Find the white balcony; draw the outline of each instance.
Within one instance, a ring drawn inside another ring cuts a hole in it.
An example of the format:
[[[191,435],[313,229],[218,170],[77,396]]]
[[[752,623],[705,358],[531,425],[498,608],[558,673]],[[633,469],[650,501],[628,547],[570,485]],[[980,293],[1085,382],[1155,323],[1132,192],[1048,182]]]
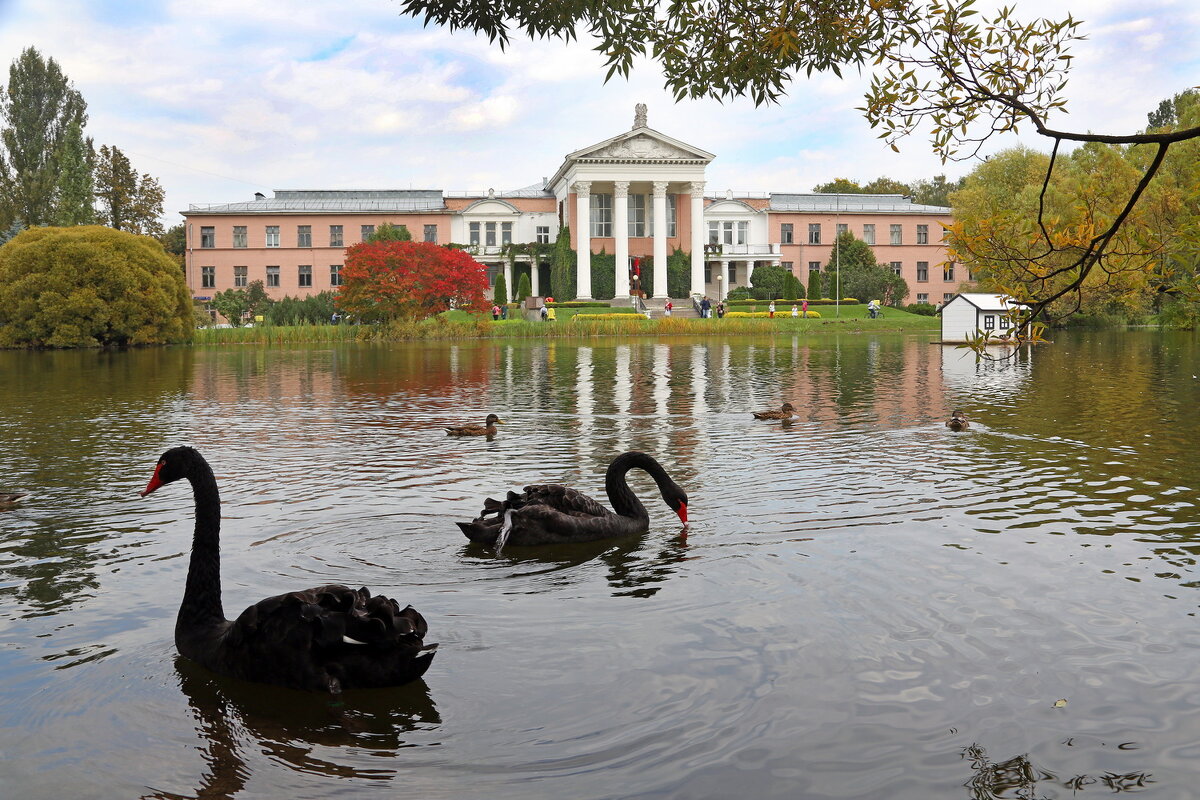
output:
[[[778,244],[705,244],[705,258],[737,258],[741,257],[764,258],[780,255],[780,248]]]

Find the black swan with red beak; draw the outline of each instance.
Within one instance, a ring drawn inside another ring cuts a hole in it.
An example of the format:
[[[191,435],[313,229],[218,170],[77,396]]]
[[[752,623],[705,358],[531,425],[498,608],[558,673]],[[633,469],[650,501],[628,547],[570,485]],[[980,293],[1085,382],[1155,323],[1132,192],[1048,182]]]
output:
[[[322,586],[268,598],[248,607],[235,621],[225,619],[221,597],[219,540],[220,501],[214,473],[200,453],[189,447],[176,447],[163,454],[142,496],[183,478],[192,484],[196,511],[195,532],[183,600],[176,620],[175,641],[180,654],[218,673],[250,681],[336,694],[345,689],[391,687],[421,677],[430,665],[436,646],[422,643],[428,624],[412,606],[401,609],[396,600],[340,585]]]
[[[577,490],[557,484],[528,485],[520,495],[510,491],[503,502],[488,498],[479,517],[468,523],[456,523],[472,541],[496,546],[497,552],[506,544],[521,546],[583,542],[643,533],[649,529],[649,516],[645,507],[629,487],[625,476],[631,468],[641,468],[654,479],[665,502],[679,517],[683,524],[687,523],[687,496],[654,458],[642,452],[630,451],[617,456],[607,469],[605,484],[606,492],[613,507],[611,511]]]

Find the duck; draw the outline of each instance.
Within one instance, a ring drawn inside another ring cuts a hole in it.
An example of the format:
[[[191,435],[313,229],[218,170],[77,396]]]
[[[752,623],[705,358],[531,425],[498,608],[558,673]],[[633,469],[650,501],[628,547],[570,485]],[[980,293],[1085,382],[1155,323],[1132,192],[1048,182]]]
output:
[[[224,618],[220,578],[220,497],[211,467],[197,450],[185,446],[167,450],[160,458],[142,497],[180,479],[190,482],[195,502],[195,528],[184,593],[175,624],[175,643],[180,654],[214,672],[248,681],[336,695],[347,689],[394,687],[420,678],[429,667],[437,645],[423,644],[428,627],[423,616],[410,606],[403,608],[394,599],[341,585],[325,585],[270,597],[246,608],[234,621]]]
[[[454,436],[482,436],[480,435],[493,436],[497,433],[495,424],[504,424],[496,414],[488,414],[483,425],[476,425],[448,426],[445,428],[447,435]]]
[[[962,431],[968,429],[970,424],[964,413],[957,409],[952,412],[952,417],[944,424],[953,431]]]
[[[14,505],[28,498],[31,493],[18,491],[0,491],[0,506]]]
[[[495,546],[497,554],[505,545],[528,546],[584,542],[644,533],[649,529],[649,513],[628,485],[626,475],[632,468],[642,469],[654,479],[664,501],[686,526],[688,497],[653,457],[643,452],[628,451],[614,458],[606,470],[605,487],[612,510],[576,489],[556,484],[527,485],[521,494],[510,491],[504,501],[487,498],[480,516],[471,521],[457,523],[467,538],[474,542]]]
[[[784,402],[779,410],[768,410],[752,412],[754,419],[780,419],[785,420],[789,419],[793,416],[794,408],[789,402]]]

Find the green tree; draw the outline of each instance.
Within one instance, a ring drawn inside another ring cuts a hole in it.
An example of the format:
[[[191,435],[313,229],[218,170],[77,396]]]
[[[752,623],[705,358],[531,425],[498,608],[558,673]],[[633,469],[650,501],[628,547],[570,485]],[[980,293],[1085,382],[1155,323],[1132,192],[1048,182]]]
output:
[[[58,163],[63,154],[63,143],[74,123],[81,129],[86,123],[86,105],[80,93],[74,89],[54,58],[43,58],[35,48],[29,46],[10,66],[8,84],[0,90],[0,204],[0,226],[6,227],[17,219],[27,227],[48,224],[54,220],[55,197],[58,191]]]
[[[0,347],[71,347],[178,342],[187,340],[194,325],[191,299],[181,271],[156,240],[97,226],[31,228],[0,248]]]
[[[944,174],[939,174],[928,180],[922,179],[916,181],[910,186],[914,202],[918,204],[947,207],[951,206],[950,195],[964,185],[965,177],[949,182]]]
[[[852,297],[865,302],[876,298],[890,305],[900,304],[908,295],[907,283],[890,269],[877,263],[872,248],[848,231],[838,235],[837,245],[839,266],[836,277],[841,297]],[[829,269],[833,269],[832,260]]]
[[[164,193],[158,181],[147,173],[139,175],[123,152],[114,146],[101,145],[95,168],[96,194],[103,208],[103,222],[110,227],[120,230],[152,236],[158,236],[165,232],[161,223],[163,209]]]
[[[1032,318],[1058,299],[1077,295],[1093,270],[1104,261],[1115,237],[1157,173],[1171,146],[1200,137],[1200,126],[1122,135],[1107,135],[1051,129],[1049,115],[1064,109],[1072,46],[1083,38],[1076,19],[1020,21],[1009,6],[983,16],[970,0],[927,0],[833,3],[816,0],[704,0],[663,4],[621,0],[604,3],[548,3],[532,0],[482,4],[468,0],[403,0],[402,10],[432,23],[481,33],[505,46],[511,30],[567,40],[590,34],[607,60],[608,76],[628,76],[635,62],[650,59],[661,65],[667,87],[677,97],[752,98],[756,104],[773,102],[785,94],[793,76],[827,70],[839,75],[845,65],[872,73],[862,110],[869,125],[896,151],[903,140],[926,126],[933,150],[944,159],[973,158],[993,136],[1016,132],[1024,124],[1054,144],[1044,181],[1051,182],[1062,144],[1092,142],[1125,146],[1146,144],[1152,153],[1115,213],[1100,221],[1086,241],[1070,234],[1039,205],[1032,228],[1040,238],[1040,249],[1012,254],[1012,267],[1053,278],[1040,287],[1025,283],[1021,299],[1034,303]]]
[[[782,291],[784,298],[791,299],[801,299],[805,297],[805,290],[799,279],[789,270],[785,270],[786,274]]]
[[[850,194],[859,194],[864,193],[863,187],[856,182],[846,178],[837,178],[826,183],[814,187],[813,191],[817,193],[826,193],[837,194],[841,193]]]
[[[509,302],[506,277],[503,270],[498,270],[496,275],[493,296],[493,300],[496,305],[505,306]]]
[[[384,222],[375,229],[375,231],[364,241],[371,242],[400,241],[412,241],[412,236],[405,225],[394,225],[389,222]]]
[[[215,293],[211,301],[212,307],[226,319],[228,323],[234,327],[240,327],[243,322],[243,317],[249,309],[249,301],[245,289],[237,288],[231,288]]]
[[[750,280],[753,296],[758,299],[772,299],[784,297],[784,289],[787,277],[790,273],[779,265],[775,264],[758,265],[753,269]]]
[[[863,186],[863,194],[886,194],[911,195],[913,191],[908,184],[885,177],[879,177]]]
[[[186,230],[184,224],[179,223],[166,230],[162,235],[156,237],[170,255],[176,258],[182,270],[186,251]]]
[[[54,224],[62,226],[94,224],[95,220],[95,196],[93,175],[91,142],[83,138],[81,122],[72,120],[58,148],[56,161],[57,175],[57,185],[54,203]]]
[[[519,303],[523,301],[532,294],[530,275],[528,272],[522,271],[518,280],[517,288],[514,300]]]
[[[809,276],[809,282],[807,296],[810,299],[820,299],[826,296],[823,292],[823,275],[818,271],[810,271]]]
[[[556,239],[551,261],[550,297],[563,301],[576,299],[576,254],[570,245],[570,230],[565,226],[561,226]]]
[[[675,248],[668,256],[667,272],[668,282],[668,296],[678,298],[685,298],[690,296],[691,292],[690,255],[680,248]]]

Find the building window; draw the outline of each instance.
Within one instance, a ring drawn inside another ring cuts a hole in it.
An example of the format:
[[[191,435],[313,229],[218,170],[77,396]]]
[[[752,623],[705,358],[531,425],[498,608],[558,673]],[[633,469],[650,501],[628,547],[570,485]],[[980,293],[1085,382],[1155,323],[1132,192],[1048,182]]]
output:
[[[728,279],[727,287],[733,287],[736,283],[736,266],[733,262],[728,265]]]
[[[508,245],[512,243],[513,222],[501,222],[501,245]]]
[[[280,266],[266,266],[266,287],[280,287]]]
[[[808,270],[810,274],[815,273],[819,273],[821,270],[821,262],[817,261],[809,261],[808,264]]]
[[[789,272],[793,272],[793,262],[788,261],[784,261],[780,263],[782,268]]]
[[[536,234],[535,238],[537,243],[543,243],[547,244],[550,243],[550,226],[536,226]]]
[[[995,330],[995,316],[990,314],[984,316],[984,330]]]
[[[792,223],[782,223],[780,227],[780,236],[781,244],[794,244],[794,227]]]
[[[215,227],[211,226],[201,226],[201,248],[215,248]]]
[[[233,226],[233,239],[232,246],[235,248],[248,248],[248,243],[247,226]]]
[[[928,244],[928,224],[920,224],[916,226],[916,244]]]
[[[808,244],[821,244],[821,223],[810,223],[808,226]]]
[[[312,287],[312,265],[300,265],[298,268],[298,287]]]
[[[1006,315],[1002,315],[999,319],[999,325],[1000,329],[1008,329],[1010,326],[1010,318]]]
[[[233,266],[234,280],[234,287],[246,287],[248,284],[248,266]]]
[[[332,247],[344,247],[343,227],[342,225],[329,225],[329,245]]]
[[[366,241],[374,234],[375,230],[375,225],[361,225],[361,240]]]
[[[423,228],[424,232],[424,242],[437,244],[438,239],[438,226],[435,224],[425,224]]]
[[[943,303],[947,302],[954,297],[954,293],[949,292],[943,294]]]
[[[712,281],[712,266],[711,262],[705,262],[703,267],[704,273],[704,283],[709,285]]]
[[[844,233],[848,233],[848,224],[844,223],[837,223],[836,228],[838,237],[839,236]]]
[[[627,205],[628,227],[627,236],[634,238],[640,238],[648,235],[647,216],[646,212],[648,196],[643,194],[634,194],[629,196]]]
[[[201,288],[210,289],[215,288],[215,266],[201,266]]]
[[[613,194],[598,194],[592,193],[590,197],[590,221],[591,227],[590,236],[594,238],[607,238],[613,236],[612,228],[613,210]]]
[[[330,265],[330,287],[338,287],[342,285],[342,281],[340,272],[343,265],[337,264],[339,265]]]
[[[890,224],[890,245],[902,245],[902,224]]]
[[[297,247],[304,248],[312,248],[312,240],[311,225],[299,225],[297,228]]]
[[[493,247],[497,244],[496,235],[496,222],[487,222],[484,224],[485,236],[484,243],[486,247]]]
[[[677,237],[677,195],[671,194],[667,196],[667,224],[668,228],[667,237]]]
[[[898,261],[894,261],[889,263],[892,270],[895,275],[900,276],[902,273],[902,262]]]
[[[928,262],[917,261],[917,282],[928,282]]]
[[[748,239],[748,221],[709,221],[709,244],[740,245],[746,244]]]
[[[266,226],[265,231],[265,247],[280,247],[280,226]]]
[[[875,224],[863,224],[863,242],[869,245],[876,245],[875,230]]]
[[[943,279],[948,282],[955,280],[954,273],[954,263],[948,263],[943,266],[943,270],[944,274]]]
[[[919,303],[928,303],[929,297],[928,293],[918,293],[916,296],[916,301]]]
[[[477,247],[481,244],[481,223],[477,222],[469,222],[469,245]]]

